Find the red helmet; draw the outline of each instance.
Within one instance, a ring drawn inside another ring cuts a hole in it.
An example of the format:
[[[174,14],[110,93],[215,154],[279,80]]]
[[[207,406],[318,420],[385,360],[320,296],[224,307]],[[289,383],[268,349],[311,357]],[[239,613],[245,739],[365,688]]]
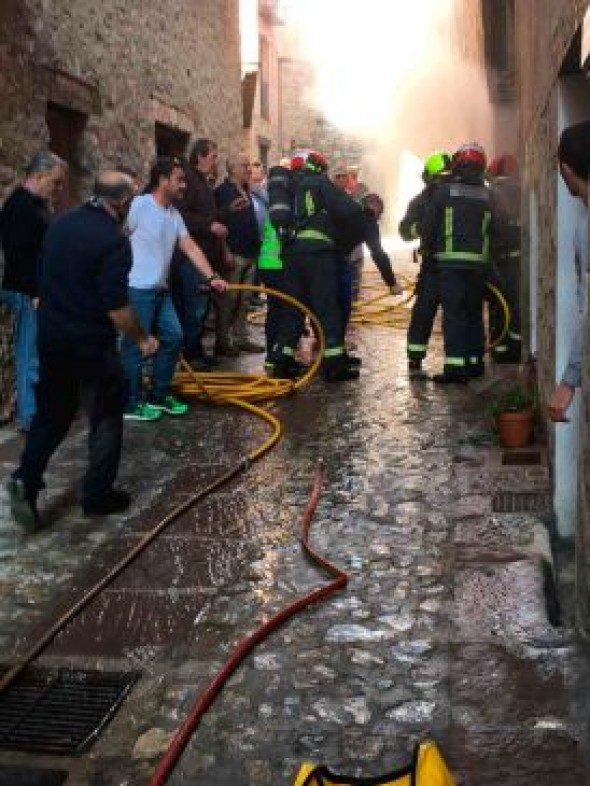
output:
[[[291,162],[291,169],[300,169],[305,168],[315,172],[324,172],[328,170],[328,164],[326,158],[320,152],[309,149],[295,150]]]
[[[469,164],[479,167],[485,172],[486,166],[486,157],[484,149],[478,143],[470,143],[461,146],[453,155],[452,163],[453,167]]]
[[[517,174],[518,170],[518,163],[516,158],[510,154],[503,154],[492,159],[488,166],[488,173],[493,177],[499,177]]]

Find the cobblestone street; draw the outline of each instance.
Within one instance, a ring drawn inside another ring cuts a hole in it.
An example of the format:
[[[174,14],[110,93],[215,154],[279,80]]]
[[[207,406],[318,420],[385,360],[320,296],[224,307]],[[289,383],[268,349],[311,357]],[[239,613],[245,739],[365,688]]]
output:
[[[234,645],[262,620],[305,591],[325,583],[325,577],[305,560],[296,538],[318,458],[326,461],[327,481],[311,532],[314,546],[349,573],[348,589],[296,617],[260,646],[235,675],[200,726],[170,782],[195,786],[286,786],[304,759],[327,764],[336,772],[375,776],[405,764],[418,739],[434,736],[460,783],[471,786],[590,785],[588,653],[575,640],[565,600],[560,621],[556,618],[549,539],[543,519],[533,514],[491,512],[495,492],[549,490],[546,466],[505,466],[484,414],[485,395],[472,388],[435,388],[430,382],[410,383],[407,379],[403,332],[365,327],[353,335],[364,361],[360,383],[328,387],[317,381],[308,391],[271,407],[282,419],[286,433],[276,449],[231,486],[204,501],[171,527],[149,551],[57,639],[41,663],[141,671],[141,676],[124,705],[88,754],[71,759],[1,751],[0,762],[67,770],[71,786],[138,786],[146,783],[169,738]],[[196,407],[188,419],[127,426],[121,480],[138,498],[127,518],[83,519],[75,502],[75,481],[84,466],[85,439],[80,429],[53,461],[44,502],[52,526],[28,539],[10,522],[3,488],[0,511],[0,640],[5,659],[13,659],[183,496],[217,475],[260,439],[265,428],[241,413]],[[0,467],[4,481],[18,454],[19,443],[5,430]],[[567,596],[571,569],[567,561],[560,586]],[[437,339],[429,370],[438,368],[440,349]]]

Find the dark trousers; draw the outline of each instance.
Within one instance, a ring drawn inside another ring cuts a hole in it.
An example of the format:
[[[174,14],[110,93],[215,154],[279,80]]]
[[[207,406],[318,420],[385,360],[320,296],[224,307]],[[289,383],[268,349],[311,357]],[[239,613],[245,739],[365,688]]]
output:
[[[453,370],[460,370],[470,366],[482,365],[485,346],[485,339],[482,310],[485,287],[489,273],[488,269],[454,268],[439,267],[439,286],[440,300],[443,311],[443,330],[445,354],[445,366]]]
[[[343,325],[345,333],[351,317],[353,304],[353,268],[352,264],[347,258],[343,258],[340,263],[340,296],[342,313]]]
[[[206,277],[198,271],[188,259],[182,257],[174,260],[171,281],[171,292],[175,309],[183,332],[183,351],[188,358],[199,358],[203,353],[201,342],[204,324],[210,305],[211,295],[209,291],[199,291],[207,282]]]
[[[494,354],[511,353],[509,354],[519,353],[521,342],[520,333],[521,329],[519,293],[520,289],[520,254],[515,252],[511,255],[499,258],[493,266],[489,279],[490,283],[498,289],[506,300],[510,311],[508,330],[500,345],[495,348]],[[504,311],[493,292],[487,292],[486,297],[489,303],[489,332],[491,341],[500,336],[505,326],[505,316]]]
[[[267,295],[267,308],[265,326],[266,350],[267,358],[271,357],[273,348],[277,342],[283,321],[288,314],[293,323],[298,320],[299,324],[299,337],[302,333],[304,318],[302,313],[277,297]],[[285,278],[283,269],[259,269],[258,274],[264,286],[281,292],[285,292]]]
[[[434,260],[425,259],[422,263],[415,290],[415,300],[413,305],[407,339],[407,352],[409,359],[422,360],[426,355],[436,315],[440,301],[439,294],[439,288],[438,269]]]
[[[39,382],[37,388],[37,408],[16,476],[22,479],[28,494],[34,497],[43,486],[43,474],[51,457],[65,437],[82,401],[89,420],[89,434],[88,438],[89,462],[83,485],[83,503],[99,502],[112,488],[118,471],[121,452],[123,423],[123,412],[126,395],[124,373],[114,345],[101,352],[89,355],[72,346],[58,348],[39,345]]]
[[[331,249],[309,251],[303,247],[305,243],[299,243],[286,250],[284,256],[285,292],[305,304],[316,316],[322,327],[326,342],[326,358],[333,359],[344,354],[343,338],[344,334],[341,304],[341,275],[340,264],[336,255]],[[286,356],[292,356],[294,352],[301,334],[301,322],[294,310],[289,310],[284,316],[273,358],[280,361]]]

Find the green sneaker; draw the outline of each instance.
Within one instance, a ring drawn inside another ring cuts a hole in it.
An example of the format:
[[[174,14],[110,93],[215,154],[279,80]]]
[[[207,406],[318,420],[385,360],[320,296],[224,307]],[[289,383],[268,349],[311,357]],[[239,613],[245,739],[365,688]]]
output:
[[[160,399],[154,399],[150,402],[149,406],[161,413],[165,413],[174,416],[181,416],[186,414],[189,410],[189,405],[180,401],[170,394]]]
[[[162,411],[159,409],[145,402],[139,402],[135,405],[127,408],[124,413],[124,420],[150,421],[156,421],[162,418]]]

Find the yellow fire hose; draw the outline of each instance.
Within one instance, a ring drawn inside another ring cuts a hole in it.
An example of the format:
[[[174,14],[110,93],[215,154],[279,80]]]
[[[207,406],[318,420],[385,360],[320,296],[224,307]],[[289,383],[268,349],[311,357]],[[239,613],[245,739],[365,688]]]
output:
[[[384,284],[368,284],[363,286],[363,290],[376,290],[380,293],[367,298],[360,299],[353,304],[353,310],[351,320],[352,324],[370,325],[406,329],[408,322],[407,306],[415,296],[415,284],[406,278],[403,283],[406,293],[401,299],[397,296],[391,294]],[[499,289],[491,283],[487,283],[487,288],[497,300],[502,310],[504,322],[501,332],[489,342],[486,348],[489,352],[503,341],[509,329],[511,313],[507,301]]]
[[[255,374],[240,372],[209,372],[204,374],[195,372],[183,358],[180,371],[175,374],[173,384],[176,390],[189,397],[195,397],[202,402],[220,405],[231,405],[245,410],[259,417],[271,426],[272,432],[266,441],[250,456],[250,460],[255,460],[270,450],[280,438],[282,431],[282,426],[279,420],[266,409],[258,404],[287,396],[309,384],[317,372],[322,361],[325,345],[325,338],[320,324],[316,316],[301,302],[282,292],[267,287],[242,284],[230,284],[227,291],[244,291],[257,292],[276,297],[301,311],[309,320],[315,332],[318,349],[315,359],[306,372],[297,380],[270,378],[263,374]]]

